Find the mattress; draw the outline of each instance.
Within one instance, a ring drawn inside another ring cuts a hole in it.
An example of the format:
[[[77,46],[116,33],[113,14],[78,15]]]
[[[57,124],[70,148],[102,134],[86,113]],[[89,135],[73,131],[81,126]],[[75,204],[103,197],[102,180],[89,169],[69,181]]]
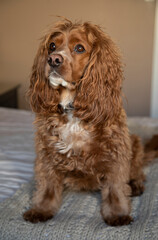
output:
[[[34,127],[33,129],[34,114],[29,111],[18,110],[14,109],[0,108],[0,202],[7,198],[13,195],[16,191],[22,184],[28,182],[32,178],[33,174],[33,169],[35,156],[34,147]],[[158,133],[158,119],[143,118],[136,117],[132,118],[128,118],[128,123],[131,133],[135,133],[139,134],[144,142],[148,140],[152,135]]]

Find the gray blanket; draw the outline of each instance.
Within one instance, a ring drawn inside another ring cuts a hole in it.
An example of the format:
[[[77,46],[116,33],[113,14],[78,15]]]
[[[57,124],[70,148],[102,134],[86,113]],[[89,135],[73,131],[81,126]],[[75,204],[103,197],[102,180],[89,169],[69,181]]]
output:
[[[108,240],[145,239],[149,240],[158,239],[158,161],[151,165],[147,170],[148,178],[146,184],[146,191],[142,196],[133,198],[132,205],[132,214],[134,221],[131,225],[120,227],[111,227],[106,225],[103,221],[100,214],[100,205],[101,197],[99,192],[87,193],[83,193],[65,192],[61,208],[57,215],[51,220],[45,223],[32,224],[23,220],[22,215],[30,206],[31,202],[31,197],[33,189],[33,181],[23,185],[21,189],[17,191],[15,195],[8,200],[4,200],[12,195],[20,187],[21,183],[25,183],[33,176],[33,163],[35,155],[34,151],[32,122],[34,117],[30,112],[0,108],[0,201],[4,201],[0,205],[0,240],[46,240],[51,239],[56,240],[88,240],[97,239],[102,240],[106,239]],[[128,124],[131,132],[139,134],[144,142],[154,134],[158,134],[158,119],[142,118],[128,118]]]
[[[117,227],[111,227],[106,225],[103,221],[100,214],[100,205],[101,199],[100,192],[94,192],[90,193],[82,192],[78,193],[72,192],[65,192],[62,205],[59,212],[54,218],[44,223],[33,224],[28,222],[25,222],[22,217],[22,213],[28,209],[30,205],[33,188],[33,181],[27,184],[24,184],[20,190],[18,190],[14,196],[0,204],[0,240],[49,240],[53,239],[62,240],[105,240],[103,239],[110,240],[114,239],[125,240],[129,239],[134,240],[140,239],[154,240],[158,239],[158,161],[155,161],[151,166],[146,169],[147,175],[146,190],[142,196],[133,198],[132,205],[132,215],[134,219],[133,223],[127,226]]]

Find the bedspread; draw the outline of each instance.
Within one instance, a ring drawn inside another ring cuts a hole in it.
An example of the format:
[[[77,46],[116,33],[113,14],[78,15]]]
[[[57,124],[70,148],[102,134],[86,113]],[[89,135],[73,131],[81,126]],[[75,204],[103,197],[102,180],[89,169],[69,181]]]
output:
[[[33,165],[35,156],[34,147],[34,131],[32,123],[34,119],[34,115],[28,111],[6,109],[0,108],[0,202],[0,239],[5,240],[94,240],[105,240],[103,239],[112,240],[118,239],[121,240],[134,240],[139,239],[154,240],[158,239],[158,159],[146,169],[147,181],[145,185],[146,189],[143,195],[132,199],[132,212],[131,214],[134,219],[133,223],[127,226],[115,227],[108,226],[104,223],[100,213],[100,208],[101,196],[99,192],[91,192],[93,193],[83,192],[78,193],[72,192],[65,192],[62,205],[59,211],[55,217],[45,223],[32,224],[23,220],[22,215],[26,210],[30,208],[32,194],[34,187],[34,183],[31,179],[33,175]],[[128,123],[131,133],[136,133],[141,136],[143,142],[147,141],[153,134],[158,134],[158,119],[142,118],[137,117],[135,118],[128,118]],[[24,183],[21,188],[20,187],[22,183]],[[16,192],[19,187],[21,189]]]
[[[33,164],[35,155],[34,152],[34,144],[33,140],[34,136],[32,123],[34,118],[34,116],[31,112],[27,111],[23,111],[1,108],[0,109],[0,201],[10,196],[19,188],[21,184],[26,182],[32,177],[33,173]]]
[[[4,108],[0,108],[0,202],[12,195],[19,188],[21,184],[27,182],[33,175],[33,167],[35,155],[34,148],[34,127],[33,129],[34,114],[29,111],[19,110]],[[158,133],[158,119],[143,118],[137,117],[128,118],[128,123],[131,133],[136,133],[141,137],[143,142],[147,141],[154,134]]]

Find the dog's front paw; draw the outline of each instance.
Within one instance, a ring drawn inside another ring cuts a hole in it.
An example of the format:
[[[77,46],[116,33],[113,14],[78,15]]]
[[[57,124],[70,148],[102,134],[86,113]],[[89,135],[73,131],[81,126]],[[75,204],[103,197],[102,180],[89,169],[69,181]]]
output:
[[[104,219],[105,223],[112,226],[119,226],[126,225],[130,224],[133,220],[131,216],[127,215],[123,216],[116,216],[108,217]]]
[[[46,212],[35,209],[31,208],[33,209],[31,209],[27,211],[23,214],[23,218],[27,221],[29,221],[33,223],[44,222],[53,217],[53,215],[50,211]]]

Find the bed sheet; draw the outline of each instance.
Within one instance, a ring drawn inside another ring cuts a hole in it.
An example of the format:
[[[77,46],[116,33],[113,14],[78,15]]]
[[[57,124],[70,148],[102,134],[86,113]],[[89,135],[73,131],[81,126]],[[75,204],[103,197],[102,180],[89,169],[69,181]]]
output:
[[[33,168],[35,156],[34,147],[34,127],[33,129],[34,114],[30,111],[19,110],[3,108],[0,108],[0,202],[14,194],[21,184],[29,181],[33,175]],[[148,140],[153,134],[158,134],[158,119],[143,118],[137,117],[128,118],[128,123],[131,133],[135,133],[141,136],[141,137],[144,142]]]
[[[35,155],[34,150],[34,142],[33,140],[34,136],[34,132],[32,123],[35,116],[29,111],[16,110],[4,108],[0,108],[0,202],[12,195],[19,188],[21,184],[27,182],[33,175],[33,167]]]

